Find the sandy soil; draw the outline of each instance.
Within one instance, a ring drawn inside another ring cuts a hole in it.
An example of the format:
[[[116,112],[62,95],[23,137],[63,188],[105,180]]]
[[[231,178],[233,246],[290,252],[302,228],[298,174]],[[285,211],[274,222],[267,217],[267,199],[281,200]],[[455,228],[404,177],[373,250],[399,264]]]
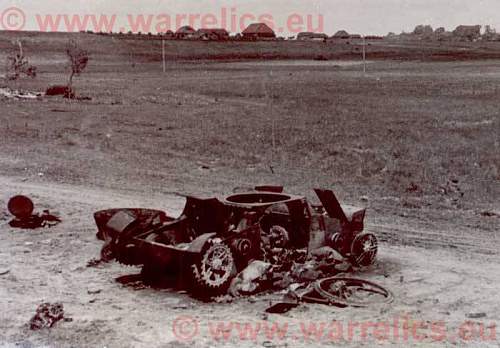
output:
[[[487,255],[470,250],[466,252],[454,250],[429,250],[407,246],[392,246],[384,242],[377,266],[356,276],[376,281],[390,289],[395,295],[394,304],[365,309],[341,309],[318,305],[305,304],[285,315],[267,315],[263,312],[270,302],[281,297],[277,294],[239,300],[231,304],[204,304],[172,291],[147,289],[135,290],[117,283],[114,279],[122,275],[137,273],[138,269],[125,267],[115,263],[86,268],[87,261],[98,256],[101,244],[95,237],[92,212],[105,207],[138,206],[161,208],[175,215],[183,206],[183,198],[162,195],[131,195],[124,192],[92,189],[74,186],[31,182],[2,177],[0,181],[2,188],[0,200],[4,202],[13,194],[29,194],[35,201],[39,210],[47,208],[63,217],[63,223],[53,228],[33,231],[14,230],[8,226],[8,216],[2,214],[0,229],[1,256],[0,269],[9,273],[0,276],[0,297],[3,301],[0,323],[0,340],[4,346],[149,347],[191,347],[232,346],[296,347],[341,345],[349,347],[372,346],[376,343],[385,346],[442,346],[447,345],[485,347],[498,347],[498,340],[491,334],[500,318],[500,302],[498,298],[498,284],[500,280],[500,267],[497,256]],[[63,303],[67,317],[72,317],[72,322],[59,322],[53,329],[36,332],[29,331],[26,325],[38,305],[43,301]],[[285,336],[272,335],[263,328],[274,326],[287,328]],[[389,325],[391,330],[382,335],[374,331],[374,325]],[[225,327],[226,338],[217,332],[216,327]],[[245,327],[254,329],[255,337],[245,333]],[[368,229],[374,229],[373,220],[368,220]],[[417,325],[416,337],[411,328]],[[475,325],[463,324],[471,319]],[[428,325],[419,329],[421,322]],[[410,329],[404,330],[407,321]],[[352,339],[348,333],[351,325]]]

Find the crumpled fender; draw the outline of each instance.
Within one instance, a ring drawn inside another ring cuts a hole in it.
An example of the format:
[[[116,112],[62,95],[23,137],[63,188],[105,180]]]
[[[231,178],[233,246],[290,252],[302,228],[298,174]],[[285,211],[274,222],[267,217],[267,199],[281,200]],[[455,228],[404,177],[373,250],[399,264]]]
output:
[[[203,247],[207,242],[209,240],[217,235],[216,233],[207,233],[202,235],[197,238],[192,242],[191,243],[188,249],[189,252],[196,253],[201,253]]]

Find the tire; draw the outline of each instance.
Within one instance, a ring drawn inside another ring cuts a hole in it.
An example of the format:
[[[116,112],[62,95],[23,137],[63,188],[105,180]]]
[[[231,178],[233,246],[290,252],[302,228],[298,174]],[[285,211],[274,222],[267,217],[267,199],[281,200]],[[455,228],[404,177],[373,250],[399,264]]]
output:
[[[317,293],[331,304],[338,306],[347,307],[347,306],[363,308],[371,306],[375,304],[388,304],[393,302],[394,298],[392,292],[377,284],[372,282],[360,279],[339,277],[326,278],[315,282],[314,288]]]

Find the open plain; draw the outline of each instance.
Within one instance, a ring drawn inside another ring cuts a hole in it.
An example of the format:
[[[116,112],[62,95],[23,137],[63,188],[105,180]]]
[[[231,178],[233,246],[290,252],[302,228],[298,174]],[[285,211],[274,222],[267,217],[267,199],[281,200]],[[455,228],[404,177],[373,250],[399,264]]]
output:
[[[0,319],[0,342],[18,346],[199,347],[223,346],[306,347],[312,342],[318,345],[369,346],[485,346],[498,347],[499,339],[491,334],[500,318],[499,281],[500,207],[500,49],[494,46],[442,47],[380,43],[370,46],[366,74],[354,45],[324,48],[323,43],[308,43],[313,49],[292,47],[282,43],[249,43],[250,48],[232,42],[233,48],[217,43],[168,43],[166,70],[163,74],[158,42],[131,41],[79,34],[80,42],[91,54],[90,68],[74,80],[77,94],[90,100],[73,100],[44,96],[31,100],[0,98],[0,198],[3,208],[12,194],[28,194],[38,206],[58,213],[64,222],[51,230],[21,231],[9,228],[6,209],[0,210],[0,272],[0,295],[4,302]],[[227,304],[203,304],[175,292],[150,289],[135,290],[114,282],[115,277],[138,272],[114,263],[88,268],[86,262],[99,256],[101,242],[96,239],[92,213],[103,208],[140,206],[163,209],[174,215],[181,211],[184,194],[219,196],[260,184],[282,184],[288,192],[313,196],[313,187],[333,188],[342,201],[368,207],[367,227],[383,240],[378,265],[357,275],[380,282],[395,293],[395,302],[389,307],[359,309],[304,305],[284,316],[265,316],[264,308],[281,294],[268,294]],[[48,35],[22,37],[30,61],[38,67],[38,78],[4,82],[3,87],[43,93],[49,85],[66,83],[68,75],[63,47],[69,34],[53,34],[50,48],[42,44]],[[334,320],[344,324],[393,322],[396,317],[427,325],[422,335],[377,337],[358,328],[353,337],[336,335]],[[62,322],[50,330],[34,333],[25,327],[39,302],[62,302],[72,322]],[[254,338],[242,337],[236,329],[229,337],[214,337],[213,325],[234,323],[254,325],[265,323],[290,326],[284,337],[267,337],[261,329]],[[179,318],[189,319],[199,330],[183,341],[174,327]],[[1,60],[10,51],[12,34],[0,33]],[[446,335],[437,336],[429,327],[436,322],[446,323]],[[476,323],[474,335],[462,337],[464,324],[471,320]],[[312,323],[328,323],[321,335],[308,329]],[[265,50],[273,60],[255,60]],[[331,60],[314,60],[317,55],[326,56]]]

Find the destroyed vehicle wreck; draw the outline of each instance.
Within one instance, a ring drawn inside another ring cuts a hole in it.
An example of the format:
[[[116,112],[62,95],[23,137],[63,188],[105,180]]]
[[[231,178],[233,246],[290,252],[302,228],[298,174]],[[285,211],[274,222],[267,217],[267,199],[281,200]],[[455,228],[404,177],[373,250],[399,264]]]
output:
[[[168,217],[165,212],[145,209],[116,209],[97,212],[94,216],[98,227],[98,238],[105,241],[101,254],[103,260],[115,259],[124,265],[142,265],[143,279],[167,276],[175,280],[175,287],[187,290],[197,297],[211,298],[226,293],[233,279],[254,261],[263,261],[273,266],[275,271],[290,270],[294,263],[305,263],[321,250],[334,253],[354,267],[372,266],[376,258],[378,246],[376,236],[364,231],[365,209],[341,205],[332,190],[315,190],[322,205],[311,205],[305,197],[285,194],[282,187],[263,187],[251,192],[235,194],[220,200],[215,198],[207,199],[188,197],[183,212],[179,218]],[[338,273],[332,268],[332,273]]]

